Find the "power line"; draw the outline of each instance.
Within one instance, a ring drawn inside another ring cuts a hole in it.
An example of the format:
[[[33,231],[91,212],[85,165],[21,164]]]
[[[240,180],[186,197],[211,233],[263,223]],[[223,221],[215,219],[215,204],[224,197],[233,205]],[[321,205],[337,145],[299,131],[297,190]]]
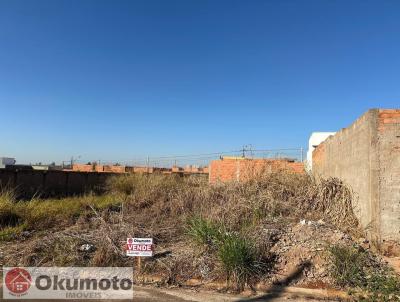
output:
[[[125,159],[102,159],[102,164],[120,163],[120,164],[124,163],[127,165],[136,164],[140,164],[144,166],[152,163],[162,164],[160,163],[170,164],[173,162],[177,163],[188,162],[202,161],[214,159],[223,155],[233,155],[245,157],[249,153],[251,158],[254,158],[255,156],[266,157],[270,158],[275,157],[281,158],[285,156],[288,157],[295,155],[294,157],[300,159],[301,157],[302,148],[292,148],[270,149],[252,149],[251,145],[247,145],[240,150],[225,151],[208,153],[191,154],[183,155],[156,156],[154,157],[140,157]],[[88,162],[81,159],[79,162]]]

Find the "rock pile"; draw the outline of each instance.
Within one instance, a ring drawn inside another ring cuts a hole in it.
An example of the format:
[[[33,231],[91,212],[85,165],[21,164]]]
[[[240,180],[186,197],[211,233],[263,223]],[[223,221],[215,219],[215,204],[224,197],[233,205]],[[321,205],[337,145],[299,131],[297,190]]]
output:
[[[277,258],[276,271],[274,274],[272,282],[277,283],[283,283],[293,285],[316,286],[320,287],[332,283],[329,277],[328,271],[329,267],[327,251],[327,247],[334,244],[342,244],[350,246],[356,244],[349,235],[328,224],[321,220],[317,221],[311,221],[301,220],[300,223],[290,225],[281,231],[274,246],[272,247],[271,252],[275,254]],[[364,238],[362,243],[368,243]],[[299,275],[293,278],[296,273]]]

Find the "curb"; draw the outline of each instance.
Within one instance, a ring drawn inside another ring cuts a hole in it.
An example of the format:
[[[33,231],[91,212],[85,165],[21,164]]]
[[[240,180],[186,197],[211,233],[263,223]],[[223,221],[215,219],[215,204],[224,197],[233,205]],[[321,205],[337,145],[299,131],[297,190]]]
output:
[[[339,299],[344,301],[349,300],[350,296],[344,291],[333,289],[313,289],[300,287],[290,286],[282,286],[272,285],[258,284],[255,286],[256,294],[275,293],[287,294],[296,295],[304,297],[309,297],[323,299]],[[200,287],[206,290],[221,290],[226,288],[226,282],[205,282],[200,279],[189,279],[182,284],[183,286],[192,287]],[[142,275],[137,280],[144,283],[151,283],[160,282],[164,279],[160,276]]]

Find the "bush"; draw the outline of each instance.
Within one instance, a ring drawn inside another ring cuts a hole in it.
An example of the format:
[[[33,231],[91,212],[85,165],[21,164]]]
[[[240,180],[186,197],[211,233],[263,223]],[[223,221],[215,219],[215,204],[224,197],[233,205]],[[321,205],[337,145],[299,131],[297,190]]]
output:
[[[367,261],[366,253],[354,247],[350,247],[342,245],[334,245],[329,248],[332,264],[331,271],[331,275],[335,281],[338,286],[343,287],[348,286],[357,287],[361,287],[365,285],[366,275],[364,271],[364,266]]]
[[[354,292],[352,293],[356,301],[368,301],[372,302],[389,301],[400,301],[400,279],[393,271],[386,266],[383,266],[363,249],[355,247],[351,247],[340,245],[336,245],[329,248],[331,263],[331,268],[330,273],[336,284],[341,287],[351,288]],[[363,292],[353,290],[357,288]]]
[[[216,244],[216,241],[220,240],[220,230],[217,225],[207,220],[200,217],[194,216],[196,217],[189,218],[187,224],[186,232],[188,236],[197,243],[203,245],[208,245],[210,246]]]
[[[262,259],[261,253],[247,240],[238,234],[232,232],[228,232],[223,225],[219,225],[208,220],[198,217],[193,217],[188,220],[187,234],[197,243],[202,245],[206,245],[217,250],[218,258],[225,273],[228,281],[232,281],[236,286],[238,290],[243,289],[245,284],[250,284],[252,280],[266,272],[267,265]]]
[[[228,281],[233,281],[236,285],[238,289],[243,289],[244,286],[251,283],[252,279],[259,277],[266,271],[266,263],[262,261],[260,256],[255,247],[247,240],[235,234],[226,234],[223,238],[218,250],[218,256],[226,273]]]

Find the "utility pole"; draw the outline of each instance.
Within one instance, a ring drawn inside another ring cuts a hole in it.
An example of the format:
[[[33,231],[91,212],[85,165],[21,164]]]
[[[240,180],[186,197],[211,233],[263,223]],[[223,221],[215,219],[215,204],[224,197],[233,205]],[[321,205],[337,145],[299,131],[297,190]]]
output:
[[[82,156],[78,156],[77,158],[74,158],[72,155],[71,158],[70,162],[71,166],[71,170],[73,167],[74,161],[75,161],[81,157]]]
[[[246,152],[249,151],[250,151],[252,157],[253,153],[252,155],[252,145],[243,145],[243,147],[241,151],[242,151],[242,157],[245,158],[246,156]]]
[[[146,167],[147,165],[147,173],[149,173],[149,156],[147,156]]]

